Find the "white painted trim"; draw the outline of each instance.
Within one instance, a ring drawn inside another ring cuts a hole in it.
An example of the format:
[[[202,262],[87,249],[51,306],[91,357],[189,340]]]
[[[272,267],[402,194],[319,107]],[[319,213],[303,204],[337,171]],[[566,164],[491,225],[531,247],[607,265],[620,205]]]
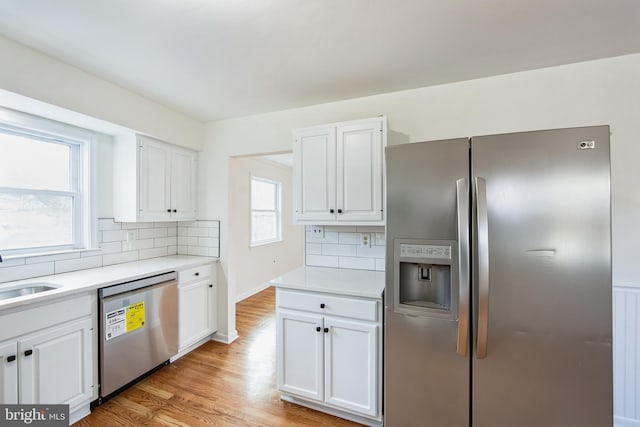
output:
[[[170,362],[172,363],[200,346],[204,344],[212,339],[213,334],[211,334],[192,344],[179,351],[179,353],[170,358]]]
[[[77,422],[91,413],[90,409],[90,405],[88,402],[87,404],[80,407],[69,415],[69,425],[72,425]]]
[[[236,340],[239,336],[237,332],[237,330],[233,330],[230,334],[225,334],[218,332],[215,333],[211,338],[212,342],[213,341],[221,342],[225,344],[230,344]]]
[[[236,296],[235,301],[235,303],[239,303],[239,302],[256,294],[272,286],[268,281],[267,283]]]
[[[636,420],[628,418],[618,416],[614,416],[614,426],[617,427],[640,427],[640,420]]]
[[[281,400],[289,402],[313,409],[322,412],[327,413],[332,415],[368,426],[377,427],[383,427],[383,422],[363,417],[326,406],[323,404],[319,404],[283,393],[281,396]],[[626,426],[619,426],[622,427],[628,427]]]

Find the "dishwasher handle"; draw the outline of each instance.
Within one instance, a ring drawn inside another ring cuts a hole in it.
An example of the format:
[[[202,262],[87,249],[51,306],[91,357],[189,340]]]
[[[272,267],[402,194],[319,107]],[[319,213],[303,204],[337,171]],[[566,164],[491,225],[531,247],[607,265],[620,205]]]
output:
[[[173,270],[172,272],[161,274],[140,279],[115,285],[99,289],[99,297],[104,298],[115,295],[155,285],[169,281],[176,280],[177,278],[177,273]]]

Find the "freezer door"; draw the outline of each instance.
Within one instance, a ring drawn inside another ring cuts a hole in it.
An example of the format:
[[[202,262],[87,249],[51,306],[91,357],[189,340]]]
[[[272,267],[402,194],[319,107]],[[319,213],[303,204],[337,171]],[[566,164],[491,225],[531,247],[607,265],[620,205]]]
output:
[[[612,396],[612,348],[609,127],[594,127],[532,132],[472,138],[472,178],[476,196],[473,215],[477,221],[474,239],[477,243],[473,289],[476,305],[473,317],[477,338],[474,343],[475,354],[472,360],[472,426],[477,427],[604,427],[613,425]]]
[[[465,266],[468,251],[460,251],[468,236],[468,227],[461,224],[468,213],[468,192],[464,192],[468,183],[469,165],[469,141],[462,139],[409,144],[388,147],[386,151],[387,181],[387,236],[385,308],[384,382],[385,386],[384,409],[385,425],[391,427],[432,426],[469,427],[469,354],[466,350],[468,315],[463,306],[465,295],[469,290],[469,279],[461,285],[466,274],[460,274],[460,268]],[[461,245],[458,227],[463,227]]]

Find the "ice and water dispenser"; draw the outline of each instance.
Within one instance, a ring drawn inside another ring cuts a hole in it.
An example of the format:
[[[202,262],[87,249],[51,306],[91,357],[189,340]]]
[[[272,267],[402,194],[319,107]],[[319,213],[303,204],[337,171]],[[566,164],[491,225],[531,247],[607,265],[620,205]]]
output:
[[[394,249],[395,286],[394,305],[395,311],[404,314],[443,318],[457,320],[458,292],[457,267],[457,247],[455,241],[411,240],[396,239]]]

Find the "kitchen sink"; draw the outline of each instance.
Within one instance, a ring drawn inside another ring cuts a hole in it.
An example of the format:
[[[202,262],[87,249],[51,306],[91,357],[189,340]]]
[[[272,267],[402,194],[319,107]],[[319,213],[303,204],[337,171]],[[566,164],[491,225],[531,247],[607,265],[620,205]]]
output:
[[[29,283],[17,286],[4,289],[0,287],[0,300],[4,300],[18,297],[28,295],[30,295],[55,289],[57,289],[59,286],[41,282],[34,283]]]

